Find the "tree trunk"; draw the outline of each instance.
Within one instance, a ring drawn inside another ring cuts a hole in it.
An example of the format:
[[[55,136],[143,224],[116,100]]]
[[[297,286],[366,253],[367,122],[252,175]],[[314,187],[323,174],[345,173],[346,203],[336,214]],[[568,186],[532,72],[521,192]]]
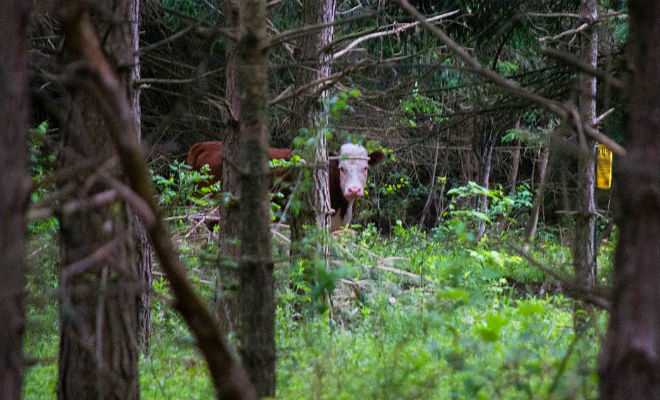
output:
[[[596,219],[594,187],[595,181],[595,157],[596,141],[578,132],[578,139],[580,148],[587,152],[579,157],[577,174],[578,184],[577,189],[576,230],[573,257],[576,283],[586,287],[596,283],[595,228]],[[596,79],[594,75],[579,74],[579,110],[582,121],[594,126],[596,115]],[[583,62],[593,68],[597,68],[597,47],[598,41],[597,26],[593,24],[581,34],[581,57]],[[593,23],[597,18],[597,0],[581,0],[581,15],[584,22]],[[586,315],[582,310],[576,309],[574,324],[578,331],[583,330]],[[585,309],[578,303],[576,308]]]
[[[327,145],[326,140],[327,115],[323,113],[322,105],[317,99],[328,97],[323,83],[311,88],[311,94],[300,96],[295,102],[293,108],[293,128],[297,131],[303,128],[308,128],[314,132],[316,139],[311,172],[312,186],[309,192],[303,191],[303,208],[293,220],[291,227],[292,245],[292,254],[295,258],[297,249],[304,235],[304,226],[316,225],[321,232],[322,242],[317,250],[325,260],[328,255],[328,245],[325,241],[330,227],[331,212],[329,189]],[[302,38],[297,60],[300,65],[296,78],[297,85],[301,86],[306,83],[327,78],[331,72],[331,55],[330,48],[334,34],[334,26],[330,25]],[[311,25],[330,24],[334,22],[336,11],[336,0],[311,0],[303,2],[303,25]]]
[[[237,288],[239,280],[237,266],[240,249],[237,238],[239,237],[239,208],[237,202],[232,201],[220,207],[219,256],[216,301],[217,311],[223,331],[228,332],[233,330],[238,317],[238,307]],[[236,44],[230,39],[227,43],[226,56],[227,60],[226,69],[226,98],[230,108],[224,140],[222,175],[221,180],[223,192],[227,192],[238,198],[240,196],[238,167],[239,163],[239,101],[237,83],[237,67],[238,57]],[[228,0],[225,4],[226,23],[228,28],[238,32],[240,2],[236,0]]]
[[[137,334],[138,345],[144,354],[148,354],[150,350],[150,338],[151,334],[150,327],[152,281],[152,249],[149,243],[145,227],[135,211],[133,211],[134,217],[132,221],[133,235],[136,249],[135,253],[136,257],[137,275],[141,286],[136,299],[138,329]],[[131,39],[130,43],[124,43],[127,49],[132,49],[132,61],[130,52],[121,52],[126,58],[125,62],[129,62],[132,68],[123,70],[130,76],[120,76],[121,80],[126,82],[127,97],[131,103],[135,117],[135,131],[139,140],[141,140],[141,123],[140,90],[134,83],[140,79],[139,38],[139,20],[140,0],[131,0],[127,11],[130,23],[130,33],[119,37],[118,40],[126,40]]]
[[[240,146],[241,152],[240,173],[240,232],[241,254],[239,267],[240,279],[239,297],[240,303],[239,336],[242,361],[259,397],[275,397],[275,314],[273,264],[271,253],[271,245],[268,189],[269,185],[269,172],[267,155],[268,141],[268,68],[266,26],[266,2],[257,0],[243,0],[240,9],[240,39],[238,51],[238,85],[240,96]]]
[[[547,186],[546,179],[545,181],[549,157],[549,148],[546,147],[541,149],[541,158],[539,168],[539,184],[533,204],[529,222],[526,228],[525,239],[529,243],[535,235],[538,226],[538,222],[545,192]]]
[[[511,194],[515,193],[517,182],[517,178],[520,161],[521,145],[517,141],[514,153],[513,152],[511,172],[509,180],[509,193]]]
[[[629,25],[627,65],[631,73],[631,80],[627,86],[627,108],[624,121],[625,125],[624,142],[628,154],[618,162],[619,167],[615,171],[616,195],[621,208],[619,215],[619,239],[615,258],[613,303],[607,335],[602,345],[599,375],[601,397],[605,400],[619,400],[626,399],[647,400],[660,399],[660,289],[660,192],[658,173],[660,166],[660,41],[660,3],[652,0],[630,0],[629,5]]]
[[[420,230],[424,229],[425,220],[429,212],[433,197],[434,193],[434,189],[436,177],[437,165],[438,161],[439,145],[439,140],[436,139],[436,143],[431,178],[429,185],[429,192],[424,206],[422,211],[418,225],[418,229]]]
[[[129,226],[129,211],[124,202],[96,201],[106,193],[117,190],[120,174],[110,161],[113,155],[108,126],[99,108],[99,96],[86,81],[83,75],[80,80],[71,84],[69,115],[65,132],[65,150],[60,160],[64,166],[81,169],[73,181],[76,187],[68,202],[91,202],[93,206],[60,215],[61,241],[61,264],[59,272],[59,290],[61,331],[58,385],[58,397],[62,399],[139,399],[137,360],[138,356],[136,300],[141,289],[137,275],[131,243],[132,231]],[[130,74],[118,74],[133,62],[130,18],[126,18],[130,9],[130,0],[121,0],[111,4],[103,4],[99,12],[117,16],[117,25],[97,24],[97,28],[107,36],[103,50],[119,63],[113,67],[120,77],[124,93],[129,93]],[[62,29],[66,33],[73,58],[81,56],[71,41],[89,32],[79,32],[81,20],[90,18],[83,6],[76,2],[70,2],[61,7]],[[79,168],[80,162],[95,160],[96,168]]]
[[[21,395],[24,361],[22,349],[25,318],[23,302],[25,287],[25,235],[26,213],[30,190],[30,180],[27,170],[27,137],[28,87],[26,42],[28,22],[28,3],[21,0],[3,1],[3,9],[0,15],[0,94],[0,184],[0,265],[0,319],[3,324],[3,331],[0,335],[0,398],[9,400],[20,399]]]
[[[120,83],[111,67],[106,60],[89,18],[74,18],[62,25],[71,53],[78,62],[85,63],[90,74],[86,87],[93,90],[96,95],[96,105],[105,118],[113,144],[131,188],[137,197],[130,196],[145,223],[154,251],[169,282],[170,287],[176,298],[174,306],[182,317],[195,338],[197,346],[207,362],[218,398],[230,400],[249,400],[256,399],[256,393],[241,365],[235,361],[213,316],[187,279],[185,269],[173,244],[159,211],[144,157],[134,131],[134,115]]]
[[[474,137],[479,139],[475,142],[474,151],[478,161],[479,175],[479,185],[487,189],[489,188],[489,182],[493,149],[496,142],[497,135],[494,130],[494,122],[486,116],[487,120],[481,125],[481,131]],[[488,197],[484,194],[478,196],[478,207],[480,212],[487,215],[488,207]],[[479,220],[475,237],[475,242],[479,242],[485,233],[487,221]]]

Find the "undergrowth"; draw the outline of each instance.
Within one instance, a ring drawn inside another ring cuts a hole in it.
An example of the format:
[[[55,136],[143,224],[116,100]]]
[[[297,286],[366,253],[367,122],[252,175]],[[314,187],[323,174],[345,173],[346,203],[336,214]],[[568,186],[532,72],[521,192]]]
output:
[[[290,265],[282,243],[275,243],[277,290],[277,398],[287,399],[597,399],[596,359],[606,320],[605,312],[593,312],[588,331],[577,337],[572,327],[573,300],[564,296],[560,288],[518,254],[509,251],[499,238],[486,238],[477,245],[449,230],[426,232],[397,225],[390,236],[382,236],[372,225],[335,237],[329,269],[320,260],[307,260]],[[215,396],[205,365],[185,325],[170,305],[171,297],[165,278],[155,275],[152,320],[152,351],[140,360],[140,383],[142,399],[206,399]],[[56,273],[57,255],[53,231],[33,235],[29,254],[26,354],[35,361],[27,371],[23,396],[28,399],[55,399],[59,332],[56,298]],[[178,220],[172,222],[192,280],[208,304],[213,305],[217,246],[213,237],[185,236],[193,226]],[[570,252],[549,235],[547,240],[537,242],[531,254],[560,271],[570,271]],[[601,249],[599,262],[603,270],[608,271],[613,245],[610,241]]]

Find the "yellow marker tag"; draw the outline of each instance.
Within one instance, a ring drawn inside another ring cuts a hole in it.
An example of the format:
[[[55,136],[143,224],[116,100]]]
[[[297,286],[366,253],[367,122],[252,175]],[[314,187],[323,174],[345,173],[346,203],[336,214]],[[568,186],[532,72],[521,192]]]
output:
[[[599,144],[597,150],[597,158],[596,181],[597,187],[600,189],[610,189],[612,180],[612,169],[613,155],[611,151],[605,146],[603,144]]]

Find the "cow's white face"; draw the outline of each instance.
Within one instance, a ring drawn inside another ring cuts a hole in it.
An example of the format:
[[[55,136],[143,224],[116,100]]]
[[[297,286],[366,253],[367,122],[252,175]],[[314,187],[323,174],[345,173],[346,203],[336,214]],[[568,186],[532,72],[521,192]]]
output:
[[[371,165],[377,164],[382,159],[383,153],[379,151],[368,154],[366,149],[360,145],[348,143],[341,146],[338,165],[340,180],[340,185],[343,195],[349,202],[364,195],[364,188],[366,184],[368,168]]]

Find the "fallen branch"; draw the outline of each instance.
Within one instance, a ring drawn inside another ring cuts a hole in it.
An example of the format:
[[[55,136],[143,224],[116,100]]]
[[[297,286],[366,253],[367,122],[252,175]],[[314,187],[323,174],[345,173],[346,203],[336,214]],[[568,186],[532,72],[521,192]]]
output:
[[[567,277],[536,259],[524,249],[512,243],[509,243],[505,245],[520,255],[532,265],[548,274],[551,277],[559,282],[566,293],[573,297],[594,305],[602,309],[607,310],[611,310],[611,288],[597,285],[589,287],[584,287],[579,284],[571,277]]]
[[[360,245],[353,243],[346,243],[361,250],[367,253],[372,257],[376,259],[377,263],[373,267],[381,270],[401,275],[404,275],[412,278],[421,280],[421,276],[408,271],[392,267],[387,267],[385,265],[394,261],[409,261],[409,259],[404,257],[382,257],[372,252],[366,248]]]

